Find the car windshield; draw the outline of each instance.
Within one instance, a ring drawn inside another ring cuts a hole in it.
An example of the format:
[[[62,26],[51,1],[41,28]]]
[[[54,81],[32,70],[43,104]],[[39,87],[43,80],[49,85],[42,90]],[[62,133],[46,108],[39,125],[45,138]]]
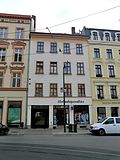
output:
[[[107,117],[101,119],[96,123],[101,123],[108,118],[105,118]]]

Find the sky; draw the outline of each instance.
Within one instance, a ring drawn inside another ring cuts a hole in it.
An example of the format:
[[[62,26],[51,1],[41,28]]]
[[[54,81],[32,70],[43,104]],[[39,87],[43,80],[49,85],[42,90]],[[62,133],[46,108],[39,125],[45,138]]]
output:
[[[36,17],[36,31],[41,32],[62,33],[71,33],[71,27],[75,27],[76,28],[76,32],[79,32],[85,26],[89,28],[111,29],[116,30],[120,30],[120,4],[120,0],[0,0],[0,12],[3,13],[19,14],[28,15],[35,15]],[[100,13],[101,14],[94,14],[105,10],[109,10],[108,11]],[[45,28],[48,26],[49,30]],[[110,9],[113,8],[115,9]]]

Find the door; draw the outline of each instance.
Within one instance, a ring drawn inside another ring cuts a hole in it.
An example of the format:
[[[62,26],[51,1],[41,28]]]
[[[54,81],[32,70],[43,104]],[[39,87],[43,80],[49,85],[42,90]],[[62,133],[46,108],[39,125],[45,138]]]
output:
[[[104,128],[107,134],[108,133],[116,133],[117,127],[116,126],[115,119],[114,118],[110,118],[106,120],[103,124]]]
[[[116,132],[120,134],[120,117],[117,117],[115,118],[116,122],[116,129],[117,131]]]

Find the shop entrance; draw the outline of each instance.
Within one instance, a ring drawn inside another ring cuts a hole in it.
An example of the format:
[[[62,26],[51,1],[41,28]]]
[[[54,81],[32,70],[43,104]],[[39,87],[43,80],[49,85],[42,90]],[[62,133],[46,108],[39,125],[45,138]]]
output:
[[[53,115],[53,124],[56,125],[64,125],[64,107],[62,106],[54,106]],[[67,105],[66,107],[66,125],[68,122],[69,111],[68,113],[69,109]]]
[[[31,111],[31,128],[48,128],[49,126],[49,106],[32,106]]]

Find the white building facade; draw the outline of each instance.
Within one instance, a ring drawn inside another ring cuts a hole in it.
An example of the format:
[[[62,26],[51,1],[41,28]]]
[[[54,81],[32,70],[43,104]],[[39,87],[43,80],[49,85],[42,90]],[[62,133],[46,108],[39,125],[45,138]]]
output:
[[[28,104],[27,119],[27,126],[33,128],[51,128],[55,126],[64,125],[64,115],[63,92],[63,72],[64,70],[65,84],[64,82],[65,88],[65,98],[66,120],[66,124],[75,124],[73,123],[81,124],[81,114],[85,114],[87,122],[90,123],[91,119],[91,93],[90,82],[89,67],[88,46],[87,41],[88,37],[80,35],[75,33],[69,34],[65,34],[32,32],[30,37],[31,37],[30,57],[29,76]]]

